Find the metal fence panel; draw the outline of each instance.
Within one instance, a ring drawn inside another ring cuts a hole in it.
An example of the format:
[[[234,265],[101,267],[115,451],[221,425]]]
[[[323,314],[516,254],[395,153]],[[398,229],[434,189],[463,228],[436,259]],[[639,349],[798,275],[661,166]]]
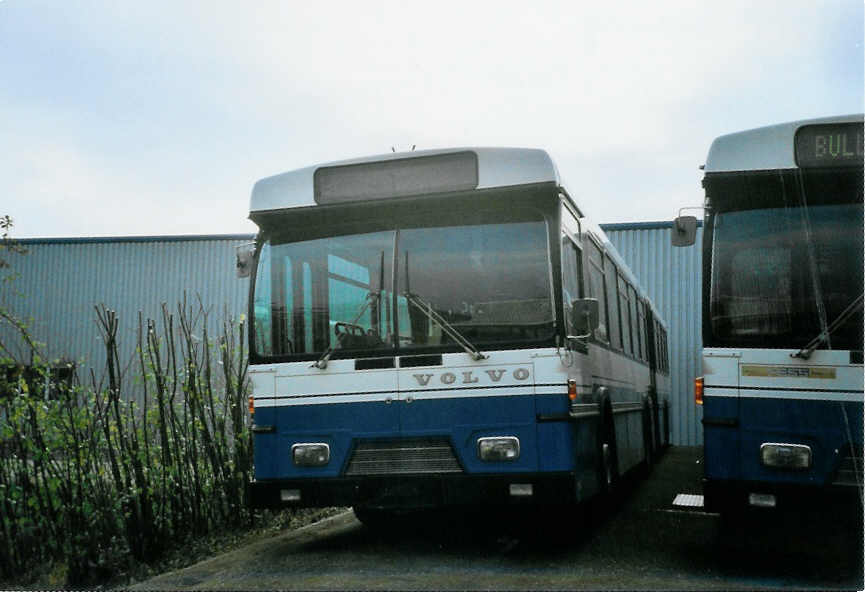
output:
[[[163,302],[175,314],[184,297],[195,306],[199,297],[208,313],[208,333],[215,336],[223,319],[230,317],[238,320],[245,311],[249,280],[237,278],[235,271],[235,246],[252,240],[252,235],[224,235],[220,236],[115,238],[97,239],[35,239],[18,241],[27,250],[26,254],[3,252],[16,278],[0,285],[0,304],[24,320],[33,339],[43,345],[44,356],[50,361],[59,360],[75,362],[82,370],[79,378],[88,379],[91,368],[99,380],[105,367],[105,347],[99,331],[95,307],[102,304],[117,312],[119,321],[118,336],[122,365],[134,364],[140,312],[144,320],[150,318],[161,322]],[[30,352],[8,325],[0,326],[0,339],[22,363],[30,363]],[[195,335],[200,338],[203,322]]]

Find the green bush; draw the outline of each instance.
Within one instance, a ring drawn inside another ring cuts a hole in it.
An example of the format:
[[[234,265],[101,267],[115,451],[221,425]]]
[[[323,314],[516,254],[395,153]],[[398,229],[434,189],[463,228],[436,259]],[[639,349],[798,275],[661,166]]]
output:
[[[159,321],[138,319],[136,356],[125,372],[119,356],[117,315],[103,306],[95,310],[105,345],[106,375],[77,376],[67,381],[57,381],[57,365],[45,364],[36,357],[26,370],[9,360],[0,360],[7,370],[0,373],[0,576],[5,582],[29,571],[53,564],[66,565],[66,585],[82,585],[102,582],[135,564],[155,562],[171,543],[250,522],[245,490],[251,472],[251,442],[246,402],[248,387],[244,321],[225,320],[215,340],[208,333],[208,313],[199,300],[195,307],[182,302],[173,313],[164,305]]]

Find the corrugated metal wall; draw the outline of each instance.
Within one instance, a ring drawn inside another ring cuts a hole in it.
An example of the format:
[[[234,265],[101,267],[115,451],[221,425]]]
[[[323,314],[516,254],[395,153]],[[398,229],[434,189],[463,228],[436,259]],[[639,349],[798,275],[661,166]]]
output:
[[[671,223],[603,224],[605,233],[636,275],[667,322],[669,329],[668,339],[671,362],[672,399],[671,404],[671,443],[678,445],[702,445],[702,409],[693,402],[693,379],[701,373],[701,331],[702,265],[701,260],[702,226],[698,227],[696,245],[689,247],[672,247],[670,243]]]
[[[94,306],[103,303],[119,313],[122,361],[133,358],[139,311],[147,318],[160,319],[163,301],[174,311],[185,292],[190,300],[198,294],[211,310],[211,323],[220,323],[225,309],[236,318],[245,311],[249,280],[237,278],[234,271],[234,247],[252,239],[250,235],[192,237],[152,237],[109,239],[37,239],[20,241],[29,250],[25,256],[3,253],[19,276],[15,282],[0,285],[0,302],[30,321],[30,330],[36,340],[45,344],[48,358],[65,358],[92,367],[100,375],[104,366],[104,347],[97,327]],[[693,403],[693,380],[699,370],[701,276],[700,249],[703,229],[699,227],[696,246],[685,248],[670,247],[670,223],[606,224],[602,227],[639,279],[669,324],[669,344],[673,393],[671,413],[671,442],[680,445],[702,444],[701,411]],[[9,343],[9,329],[0,327],[4,343]]]
[[[211,336],[227,314],[237,319],[245,310],[249,281],[235,277],[235,246],[253,240],[250,235],[191,237],[151,237],[108,239],[35,239],[18,241],[28,252],[22,255],[3,252],[17,278],[0,286],[0,302],[26,322],[32,337],[43,345],[48,360],[65,359],[93,369],[99,378],[105,365],[104,343],[101,339],[94,306],[102,304],[118,313],[121,363],[126,364],[134,357],[139,310],[145,318],[162,319],[161,308],[163,302],[175,313],[185,294],[189,303],[196,304],[198,293],[210,313],[208,331]],[[8,327],[0,326],[1,337],[7,346],[17,341]],[[18,343],[14,348],[22,361],[29,362],[29,352]]]

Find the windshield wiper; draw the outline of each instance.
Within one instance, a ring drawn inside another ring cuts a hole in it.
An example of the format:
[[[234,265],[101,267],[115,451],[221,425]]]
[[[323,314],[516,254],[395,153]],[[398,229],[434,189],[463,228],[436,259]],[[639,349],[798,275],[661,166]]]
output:
[[[857,310],[862,305],[865,292],[850,303],[830,324],[805,346],[797,352],[791,355],[791,357],[805,359],[809,359],[813,352],[820,344],[828,339],[830,334],[843,325]]]
[[[328,347],[319,359],[310,366],[321,369],[325,369],[330,358],[336,349],[341,343],[344,337],[349,334],[350,330],[348,328],[346,331],[337,334],[336,341],[334,345]],[[357,327],[356,323],[370,306],[372,302],[381,299],[381,291],[371,291],[367,293],[364,304],[355,317],[348,323],[342,323],[348,327]]]
[[[425,314],[427,318],[439,325],[446,334],[458,344],[477,361],[490,357],[483,353],[469,341],[449,322],[441,316],[438,312],[434,310],[430,304],[417,295],[406,291],[404,295],[407,301]]]
[[[427,318],[439,325],[445,333],[465,350],[476,361],[489,358],[483,353],[463,336],[456,328],[433,309],[431,304],[425,301],[419,296],[410,291],[409,274],[409,255],[407,250],[405,253],[405,283],[406,289],[403,295],[409,304],[414,306],[424,313]]]

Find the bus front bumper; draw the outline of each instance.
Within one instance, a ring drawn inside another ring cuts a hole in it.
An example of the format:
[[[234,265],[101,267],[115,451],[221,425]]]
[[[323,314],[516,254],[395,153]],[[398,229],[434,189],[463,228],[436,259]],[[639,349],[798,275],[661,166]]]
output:
[[[858,487],[846,485],[831,485],[822,486],[764,482],[713,480],[703,480],[704,509],[709,512],[723,513],[739,513],[750,508],[773,510],[781,512],[818,510],[822,508],[861,504],[861,493]]]
[[[547,475],[461,475],[382,476],[274,481],[255,481],[249,484],[250,507],[276,509],[296,507],[361,506],[376,508],[425,508],[466,505],[505,505],[517,503],[542,504],[567,504],[576,499],[574,474],[558,473]]]

